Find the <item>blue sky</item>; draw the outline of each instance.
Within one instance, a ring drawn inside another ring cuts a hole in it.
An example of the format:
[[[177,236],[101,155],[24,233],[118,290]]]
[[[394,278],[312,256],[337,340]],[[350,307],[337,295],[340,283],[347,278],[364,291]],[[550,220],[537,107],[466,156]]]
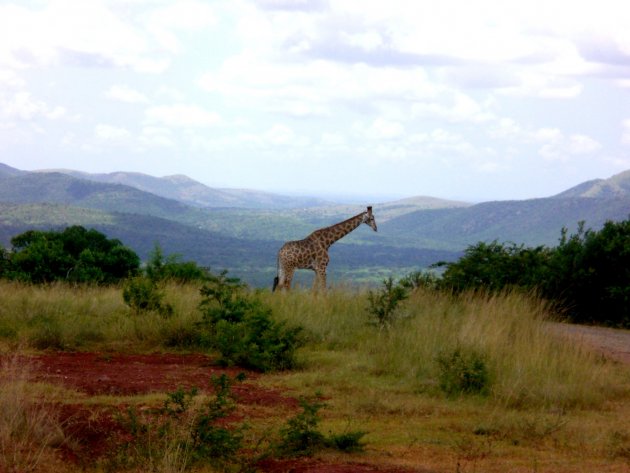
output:
[[[623,0],[578,1],[552,0],[503,1],[419,0],[254,0],[0,1],[0,161],[23,170],[68,168],[91,172],[135,171],[160,176],[183,173],[208,185],[327,196],[368,196],[375,199],[423,195],[472,201],[545,197],[592,178],[605,178],[630,168],[630,6]]]

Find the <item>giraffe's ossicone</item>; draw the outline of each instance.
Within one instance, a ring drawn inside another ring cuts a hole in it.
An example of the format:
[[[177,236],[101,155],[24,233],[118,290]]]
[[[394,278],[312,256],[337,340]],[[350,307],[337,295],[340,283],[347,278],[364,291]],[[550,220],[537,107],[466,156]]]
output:
[[[366,211],[337,224],[317,230],[304,239],[285,243],[278,252],[277,264],[278,268],[277,276],[274,280],[273,290],[280,289],[290,289],[294,271],[298,269],[312,269],[315,273],[314,289],[326,289],[326,271],[329,260],[328,249],[331,245],[364,223],[370,226],[376,232],[377,226],[372,211],[372,207],[368,206]]]

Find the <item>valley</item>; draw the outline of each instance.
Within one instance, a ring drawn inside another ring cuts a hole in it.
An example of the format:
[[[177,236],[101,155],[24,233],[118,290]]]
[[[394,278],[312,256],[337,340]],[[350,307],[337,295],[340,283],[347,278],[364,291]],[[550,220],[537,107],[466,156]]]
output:
[[[157,244],[168,254],[175,254],[216,270],[226,269],[249,284],[265,288],[276,272],[276,252],[285,241],[303,238],[316,229],[336,223],[362,211],[364,206],[329,202],[317,198],[283,196],[259,191],[230,189],[213,189],[184,176],[155,177],[138,173],[89,174],[66,170],[28,172],[0,165],[0,244],[9,249],[11,237],[29,229],[56,229],[71,225],[80,225],[96,229],[132,248],[144,260]],[[331,248],[330,276],[334,283],[364,284],[426,268],[438,261],[455,261],[466,247],[480,241],[506,241],[534,246],[556,244],[564,227],[573,233],[580,221],[585,221],[586,227],[597,229],[607,220],[624,220],[630,208],[630,171],[605,180],[588,181],[553,197],[516,201],[498,201],[473,204],[424,196],[418,196],[390,202],[372,203],[379,228],[378,234],[361,227]],[[310,272],[298,275],[297,284],[310,284]]]

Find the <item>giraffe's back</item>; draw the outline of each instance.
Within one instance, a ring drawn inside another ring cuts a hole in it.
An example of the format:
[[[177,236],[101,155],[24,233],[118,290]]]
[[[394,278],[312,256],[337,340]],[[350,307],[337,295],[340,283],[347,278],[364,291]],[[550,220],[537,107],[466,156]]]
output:
[[[293,268],[314,268],[319,252],[317,246],[308,238],[302,240],[290,241],[284,244],[279,251],[278,257],[280,265],[286,269]]]

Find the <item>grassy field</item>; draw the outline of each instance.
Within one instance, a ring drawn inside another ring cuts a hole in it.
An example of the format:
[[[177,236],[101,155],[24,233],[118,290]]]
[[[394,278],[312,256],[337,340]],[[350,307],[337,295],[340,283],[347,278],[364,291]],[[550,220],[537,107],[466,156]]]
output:
[[[352,461],[386,467],[422,468],[440,472],[520,471],[525,472],[630,472],[630,367],[613,363],[577,342],[555,337],[548,329],[549,307],[533,295],[510,293],[491,295],[470,293],[456,296],[427,290],[416,290],[401,306],[390,328],[381,328],[369,322],[367,291],[337,287],[322,295],[301,291],[285,294],[258,293],[258,297],[271,308],[276,319],[304,327],[306,343],[298,352],[298,369],[260,375],[256,381],[263,388],[281,389],[294,398],[321,393],[326,400],[321,427],[322,432],[366,431],[364,452],[348,454],[328,451],[316,454],[323,462]],[[183,348],[177,344],[194,334],[201,319],[199,286],[167,285],[163,297],[174,309],[170,318],[155,312],[135,313],[123,303],[121,288],[75,287],[56,285],[42,287],[0,282],[0,346],[3,354],[0,379],[0,471],[46,471],[46,465],[55,465],[55,471],[78,471],[82,468],[60,463],[57,453],[58,446],[73,439],[64,439],[61,427],[55,423],[55,405],[84,403],[144,405],[159,402],[157,396],[119,397],[99,396],[98,401],[62,387],[30,382],[25,357],[45,351],[85,351],[109,353],[142,353],[195,351],[194,347]],[[287,412],[267,412],[263,422],[252,420],[247,438],[252,443],[286,421]],[[182,471],[172,465],[168,468],[152,467],[152,471]],[[81,467],[91,471],[102,471],[102,464]]]

